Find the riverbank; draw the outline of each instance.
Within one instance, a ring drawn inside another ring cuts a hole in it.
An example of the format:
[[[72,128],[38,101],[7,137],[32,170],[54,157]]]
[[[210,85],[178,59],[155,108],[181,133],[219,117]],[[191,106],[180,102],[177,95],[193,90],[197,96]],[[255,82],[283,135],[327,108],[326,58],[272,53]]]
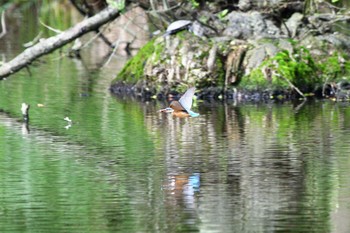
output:
[[[197,13],[208,18],[205,22],[197,20],[193,21],[190,28],[185,28],[167,36],[159,35],[147,43],[125,66],[113,82],[110,89],[112,93],[117,94],[127,93],[144,98],[162,98],[175,93],[183,93],[189,86],[196,86],[198,97],[202,99],[210,98],[219,99],[297,99],[312,96],[324,98],[349,99],[348,87],[350,70],[350,37],[336,28],[336,22],[341,21],[341,16],[326,12],[316,15],[308,15],[303,13],[303,9],[299,4],[286,9],[281,6],[276,10],[281,13],[278,18],[265,8],[252,8],[245,11],[241,9],[213,14],[207,11]]]

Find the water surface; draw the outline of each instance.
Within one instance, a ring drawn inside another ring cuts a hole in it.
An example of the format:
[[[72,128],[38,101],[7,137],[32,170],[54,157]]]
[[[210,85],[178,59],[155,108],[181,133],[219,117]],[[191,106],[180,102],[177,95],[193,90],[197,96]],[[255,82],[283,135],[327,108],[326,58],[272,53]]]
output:
[[[195,109],[201,114],[198,118],[179,119],[156,111],[167,104],[155,101],[143,102],[129,98],[113,97],[108,91],[109,81],[102,81],[102,73],[83,72],[74,66],[74,61],[65,58],[58,69],[54,62],[34,68],[30,77],[23,72],[0,83],[0,106],[2,110],[0,125],[1,140],[0,159],[1,190],[0,225],[3,231],[105,232],[197,232],[345,232],[350,229],[345,220],[349,215],[349,151],[349,104],[324,101],[311,101],[295,104],[248,104],[199,102]],[[31,103],[30,122],[27,128],[21,123],[20,106],[22,102]],[[74,121],[71,125],[62,119],[67,116]]]
[[[336,103],[328,101],[312,101],[280,104],[266,103],[262,104],[226,102],[198,102],[194,109],[202,115],[196,118],[179,119],[156,111],[168,103],[154,101],[144,102],[126,97],[116,97],[109,94],[108,87],[114,75],[113,66],[100,72],[78,60],[63,58],[58,52],[41,59],[30,68],[31,74],[24,70],[0,83],[0,232],[350,232],[350,177],[348,173],[350,166],[350,109],[348,103]],[[22,102],[31,104],[29,125],[23,124],[20,109]],[[121,66],[125,58],[117,58],[114,62],[115,66]],[[65,122],[64,117],[69,117],[74,123]]]

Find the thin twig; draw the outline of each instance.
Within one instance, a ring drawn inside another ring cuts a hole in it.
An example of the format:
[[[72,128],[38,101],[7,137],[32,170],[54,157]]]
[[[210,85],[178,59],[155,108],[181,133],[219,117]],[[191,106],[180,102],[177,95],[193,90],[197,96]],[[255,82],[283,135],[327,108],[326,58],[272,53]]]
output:
[[[169,4],[167,0],[163,0],[163,6],[165,10],[168,10],[169,8]]]
[[[306,96],[289,80],[282,75],[276,74],[274,74],[284,79],[292,88],[293,89],[300,95],[305,99],[306,99]]]
[[[47,25],[44,23],[39,19],[40,24],[41,24],[45,27],[54,32],[58,34],[61,33],[62,33],[62,31],[51,27]]]
[[[325,94],[326,86],[328,83],[329,76],[328,78],[328,75],[323,85],[322,90],[322,97],[325,97]]]
[[[103,67],[107,66],[111,60],[113,55],[115,54],[117,49],[118,49],[120,42],[120,40],[118,39],[115,44],[112,52],[111,53],[111,54],[107,60],[102,66]]]
[[[37,43],[40,39],[42,34],[42,31],[40,31],[36,37],[31,41],[28,42],[22,45],[26,48],[27,48],[32,46]]]
[[[147,13],[164,13],[175,10],[176,9],[180,7],[181,7],[182,3],[179,3],[169,8],[162,10],[157,10],[153,7],[155,7],[154,4],[151,3],[154,1],[150,1],[152,6],[152,10],[151,11],[147,11]]]
[[[334,11],[334,9],[339,10],[345,10],[346,8],[341,7],[343,8],[341,8],[334,5],[326,1],[322,2],[329,6],[329,8],[333,9]]]
[[[1,21],[2,31],[0,35],[0,39],[1,38],[7,34],[6,26],[5,17],[5,11],[3,11],[1,17]]]
[[[288,79],[282,75],[275,72],[274,71],[274,75],[283,79],[287,82],[292,89],[293,89],[300,95],[305,99],[306,99],[306,97],[292,82]],[[277,62],[275,61],[274,63],[276,67],[278,66]]]
[[[101,31],[102,30],[97,31],[99,32],[97,33],[89,40],[81,47],[84,48],[86,47],[99,37],[100,37],[100,33],[101,35],[107,27],[108,29],[108,27],[111,22],[109,22],[108,24],[107,22],[105,29]]]

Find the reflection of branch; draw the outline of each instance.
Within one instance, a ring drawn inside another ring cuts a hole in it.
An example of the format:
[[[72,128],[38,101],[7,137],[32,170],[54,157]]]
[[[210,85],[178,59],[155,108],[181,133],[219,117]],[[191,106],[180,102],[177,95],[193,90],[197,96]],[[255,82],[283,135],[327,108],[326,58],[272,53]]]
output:
[[[301,103],[294,108],[294,111],[297,112],[305,105],[306,101],[306,99],[304,99]]]
[[[114,46],[113,50],[108,57],[108,58],[105,63],[101,66],[103,67],[107,66],[110,62],[113,56],[116,54],[117,50],[119,47],[121,43],[126,43],[125,49],[124,49],[129,57],[130,56],[131,56],[130,48],[130,44],[131,44],[135,41],[135,37],[131,42],[127,41],[120,41],[119,39],[115,42],[114,42],[113,46]]]
[[[137,27],[141,29],[142,30],[146,30],[134,21],[139,17],[141,17],[141,14],[138,14],[134,17],[128,17],[126,14],[122,16],[129,21],[123,24],[123,27],[121,27],[125,32],[132,36],[132,37],[131,41],[122,41],[119,39],[113,43],[113,50],[106,61],[102,66],[103,67],[107,66],[116,52],[121,43],[126,43],[126,45],[125,50],[129,57],[131,55],[130,50],[130,44],[132,44],[137,38],[137,34],[129,29],[130,28],[129,25],[132,24]]]
[[[107,66],[111,60],[113,55],[115,54],[117,49],[118,49],[120,42],[119,38],[115,43],[114,46],[113,50],[107,60],[102,66],[103,67]]]
[[[125,14],[122,16],[129,20],[127,23],[127,24],[132,23],[133,23],[133,25],[145,31],[144,27],[140,26],[139,24],[134,22],[138,17],[140,17],[144,18],[142,13],[138,14],[135,16],[131,18]],[[128,25],[124,25],[124,30],[128,29]]]
[[[109,47],[114,48],[113,44],[109,41],[107,37],[98,29],[96,29],[96,33],[99,35],[100,39],[102,39]]]
[[[30,105],[25,103],[22,103],[21,110],[23,116],[24,122],[28,123],[29,121],[29,113]]]
[[[104,32],[99,30],[96,34],[96,35],[89,39],[82,47],[82,48],[86,47],[99,37],[100,37],[100,35]],[[105,24],[108,25],[109,25],[109,23]]]
[[[6,35],[7,31],[6,29],[5,16],[5,11],[3,11],[1,17],[1,21],[2,31],[0,35],[0,39],[1,38]]]

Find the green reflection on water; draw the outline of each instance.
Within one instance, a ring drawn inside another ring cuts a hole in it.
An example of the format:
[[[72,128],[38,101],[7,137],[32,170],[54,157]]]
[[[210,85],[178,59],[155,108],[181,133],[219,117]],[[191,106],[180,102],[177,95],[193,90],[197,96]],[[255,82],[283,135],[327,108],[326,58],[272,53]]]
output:
[[[49,70],[33,69],[33,76],[29,77],[25,75],[12,77],[8,80],[1,82],[0,89],[2,96],[0,100],[0,108],[17,118],[21,118],[20,106],[22,102],[31,103],[30,114],[30,125],[43,129],[48,128],[53,134],[66,135],[74,142],[79,142],[96,147],[102,144],[106,147],[126,146],[127,150],[136,155],[139,149],[137,142],[141,140],[140,144],[149,144],[152,150],[152,141],[148,139],[148,135],[143,124],[143,114],[139,104],[131,102],[125,103],[119,102],[110,96],[107,89],[107,85],[101,85],[105,88],[99,92],[94,90],[102,86],[96,81],[100,78],[95,74],[88,74],[84,75],[80,74],[74,69],[70,69],[71,62],[66,60],[60,64],[57,70],[53,69]],[[64,128],[68,123],[64,121],[65,116],[73,120],[72,127],[67,130]],[[55,62],[51,62],[54,69],[56,67]],[[128,143],[134,141],[135,145]],[[44,105],[42,108],[38,104]]]
[[[83,230],[87,225],[91,218],[97,218],[93,211],[98,203],[94,200],[101,198],[98,190],[105,189],[104,183],[97,183],[87,180],[91,178],[90,171],[76,163],[74,159],[69,159],[69,156],[74,156],[70,152],[55,150],[47,144],[36,144],[35,140],[23,140],[20,135],[11,135],[12,133],[8,131],[7,135],[11,140],[2,140],[0,143],[2,148],[1,159],[1,226],[2,231],[6,232],[13,231],[35,231],[42,230],[53,231],[66,230],[72,228]]]
[[[56,53],[41,59],[31,67],[32,76],[23,71],[0,83],[0,108],[8,114],[2,114],[0,129],[0,231],[101,232],[113,231],[124,232],[194,232],[220,229],[224,232],[331,232],[334,225],[344,224],[336,213],[341,205],[345,216],[349,215],[348,189],[344,188],[350,182],[348,177],[350,144],[350,109],[347,104],[324,102],[313,102],[290,104],[235,105],[231,103],[208,106],[199,103],[200,117],[192,119],[176,119],[156,112],[159,106],[164,107],[166,103],[158,104],[118,99],[110,96],[107,89],[110,81],[100,73],[83,68],[78,62],[67,59],[59,60],[60,54]],[[30,134],[22,134],[20,106],[23,101],[31,104]],[[200,173],[201,188],[199,192],[188,192],[187,179],[192,173]],[[62,119],[67,116],[74,121],[72,126],[66,130],[67,123]],[[343,197],[343,202],[338,200],[338,196]]]
[[[331,215],[337,204],[342,171],[350,159],[343,155],[349,153],[348,107],[326,102],[313,102],[277,105],[245,105],[221,104],[208,107],[204,104],[199,106],[201,117],[189,119],[177,119],[156,112],[158,106],[153,103],[141,103],[136,101],[117,99],[109,95],[107,88],[109,83],[102,80],[100,73],[80,71],[67,59],[58,63],[47,60],[47,64],[32,69],[33,77],[27,77],[24,72],[0,83],[0,108],[5,111],[0,129],[0,135],[6,139],[0,141],[1,171],[1,225],[4,230],[13,229],[17,231],[44,229],[74,232],[86,231],[99,232],[113,230],[122,232],[153,231],[160,229],[168,232],[205,230],[220,227],[228,231],[288,230],[330,231],[332,227]],[[20,107],[23,101],[31,104],[30,134],[22,134]],[[192,173],[201,173],[200,193],[186,191],[188,179]],[[73,120],[72,126],[66,130],[65,115]],[[217,216],[221,216],[222,222],[213,221]],[[38,102],[45,107],[37,107]]]
[[[3,230],[25,231],[49,229],[55,231],[101,232],[110,229],[129,229],[136,232],[138,218],[133,215],[134,209],[130,205],[136,197],[131,194],[149,172],[148,168],[153,158],[153,145],[143,124],[143,114],[139,104],[119,102],[109,95],[106,85],[97,83],[98,76],[94,74],[78,76],[77,71],[71,68],[72,63],[68,60],[61,63],[57,71],[55,62],[45,67],[45,71],[40,67],[32,69],[32,77],[21,74],[0,83],[0,108],[20,121],[21,117],[20,106],[22,102],[30,103],[30,134],[22,136],[20,125],[15,119],[10,121],[14,129],[8,124],[0,125],[0,131],[5,140],[0,141],[2,163],[0,174],[2,178],[1,193],[2,204],[1,211],[1,219]],[[63,119],[66,115],[74,121],[70,129],[64,129],[67,124]],[[37,107],[40,102],[45,107]],[[147,178],[142,185],[147,185]]]

